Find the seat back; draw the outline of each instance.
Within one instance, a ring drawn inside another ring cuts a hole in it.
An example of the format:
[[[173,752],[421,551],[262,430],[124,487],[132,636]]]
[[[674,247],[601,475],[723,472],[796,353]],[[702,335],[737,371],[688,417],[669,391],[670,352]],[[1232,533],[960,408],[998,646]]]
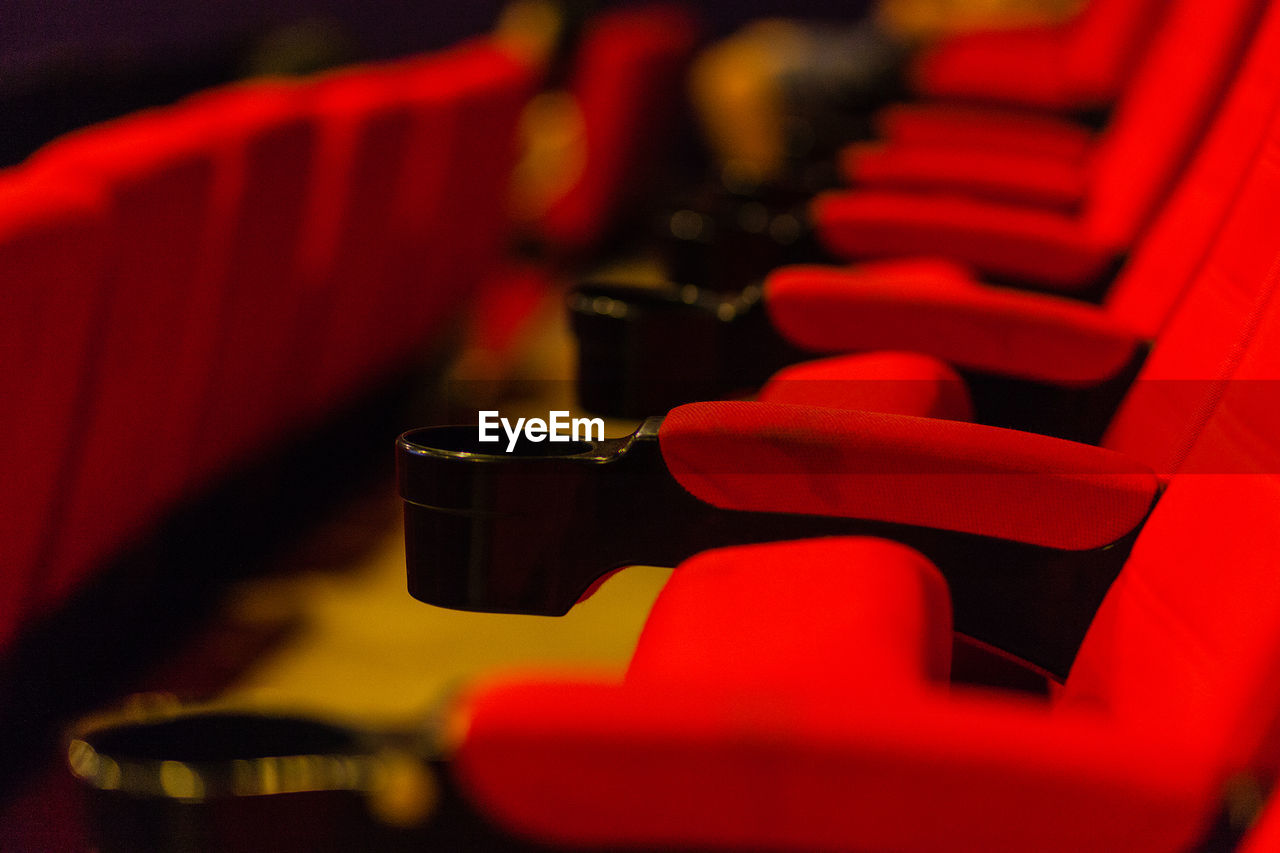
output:
[[[1066,72],[1082,103],[1106,104],[1119,95],[1140,61],[1144,51],[1170,3],[1166,0],[1090,0],[1067,26]]]
[[[0,483],[0,653],[19,626],[38,578],[34,572],[51,540],[53,518],[73,445],[81,438],[74,416],[85,378],[87,347],[99,288],[105,220],[103,199],[87,185],[72,179],[38,178],[16,168],[0,174],[0,290],[4,291],[0,316],[0,399],[5,401],[7,415],[0,423],[0,467],[5,473]]]
[[[448,64],[437,85],[449,106],[451,130],[444,144],[449,169],[439,178],[438,207],[429,209],[430,217],[403,218],[397,233],[398,247],[397,271],[406,284],[395,289],[397,302],[388,313],[400,317],[401,346],[419,350],[496,269],[510,237],[509,201],[512,175],[518,151],[516,132],[521,113],[533,91],[537,70],[498,45],[478,40],[450,53]],[[411,199],[401,198],[402,210]]]
[[[1217,236],[1104,435],[1103,444],[1146,462],[1164,477],[1177,472],[1236,366],[1241,352],[1258,332],[1260,315],[1269,302],[1276,282],[1267,274],[1276,260],[1274,225],[1280,218],[1280,116],[1271,121],[1264,144]]]
[[[1280,576],[1275,560],[1280,548],[1280,338],[1280,300],[1273,296],[1257,313],[1248,339],[1231,355],[1227,378],[1206,410],[1203,429],[1142,532],[1127,563],[1092,624],[1067,681],[1063,702],[1101,706],[1123,723],[1197,740],[1225,757],[1225,772],[1253,772],[1270,781],[1280,765]],[[1262,235],[1270,260],[1260,272],[1273,295],[1280,278],[1280,255],[1273,217]]]
[[[1105,298],[1106,309],[1131,329],[1154,339],[1202,262],[1231,209],[1267,135],[1272,117],[1280,106],[1280,8],[1265,13],[1242,66],[1207,136],[1168,202],[1136,248],[1134,255]]]
[[[1153,216],[1202,137],[1236,71],[1265,4],[1256,0],[1176,0],[1156,35],[1144,61],[1115,110],[1094,158],[1085,215],[1086,228],[1104,245],[1122,248],[1131,246]]]
[[[412,152],[412,115],[409,103],[395,92],[388,75],[378,69],[362,66],[344,70],[317,83],[309,94],[322,137],[300,261],[304,287],[313,315],[313,327],[306,333],[317,345],[305,357],[311,368],[295,378],[309,386],[307,407],[322,411],[357,389],[376,361],[376,344],[390,253],[386,238],[391,226],[393,204],[402,171]]]
[[[312,98],[323,133],[320,168],[310,196],[301,257],[304,328],[296,375],[311,375],[299,409],[314,414],[357,392],[367,382],[430,342],[430,333],[457,308],[484,270],[495,264],[507,232],[506,197],[515,151],[515,121],[532,88],[533,70],[489,42],[475,41],[427,58],[350,71],[320,83]]]
[[[619,211],[652,179],[661,151],[673,130],[683,85],[684,70],[697,43],[697,25],[687,11],[674,5],[656,5],[607,11],[588,23],[570,86],[584,120],[585,158],[580,175],[548,208],[538,223],[543,237],[559,252],[580,252],[601,237]]]
[[[189,108],[232,114],[223,124],[222,148],[231,177],[222,198],[215,201],[231,212],[214,218],[226,225],[214,235],[213,264],[209,271],[219,295],[213,347],[202,374],[205,378],[198,420],[190,425],[201,453],[188,461],[201,485],[243,462],[254,450],[282,434],[294,417],[278,393],[282,375],[294,367],[293,350],[300,321],[297,264],[305,203],[314,173],[318,131],[297,84],[259,82],[229,87],[190,100]]]
[[[34,155],[27,168],[64,176],[77,176],[99,188],[107,199],[108,217],[102,291],[90,337],[88,360],[92,370],[83,409],[76,415],[76,454],[46,582],[46,595],[56,600],[72,588],[95,561],[127,544],[155,514],[163,499],[156,483],[165,479],[143,464],[168,437],[163,430],[185,378],[176,371],[193,323],[205,322],[189,310],[204,300],[191,298],[207,248],[215,184],[220,177],[203,116],[179,110],[156,109],[85,129],[56,141]]]

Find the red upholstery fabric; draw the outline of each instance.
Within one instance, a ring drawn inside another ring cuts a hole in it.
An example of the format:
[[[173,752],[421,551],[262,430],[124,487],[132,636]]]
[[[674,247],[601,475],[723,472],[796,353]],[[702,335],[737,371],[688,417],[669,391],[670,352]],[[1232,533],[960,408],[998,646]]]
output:
[[[866,691],[850,702],[828,701],[786,690],[729,691],[715,683],[623,686],[545,680],[495,686],[474,698],[455,765],[466,790],[490,817],[517,833],[552,843],[602,846],[840,851],[859,850],[1077,853],[1081,851],[1182,851],[1201,832],[1215,793],[1209,760],[1192,744],[1183,752],[1089,714],[1051,715],[1038,705],[990,696],[924,694],[899,698]],[[843,655],[827,658],[836,683]]]
[[[571,85],[585,124],[586,158],[581,176],[557,199],[553,201],[538,224],[542,235],[558,252],[580,252],[599,238],[623,205],[646,186],[673,129],[685,68],[698,39],[698,26],[687,10],[675,5],[658,4],[607,11],[590,20],[584,34]]]
[[[1084,103],[1102,104],[1117,97],[1149,50],[1153,37],[1165,23],[1172,4],[1169,0],[1140,0],[1136,2],[1097,2],[1086,3],[1079,15],[1067,25],[1069,48],[1064,58],[1066,63],[1064,71]]]
[[[659,435],[663,458],[676,481],[701,501],[727,509],[815,514],[921,525],[1068,549],[1100,548],[1136,528],[1150,509],[1158,479],[1146,466],[1118,453],[1048,437],[973,424],[907,416],[752,402],[695,403],[675,408],[665,417]]]
[[[208,320],[190,310],[207,295],[192,296],[207,249],[217,169],[215,154],[208,142],[207,116],[190,112],[156,110],[77,132],[39,151],[31,167],[63,175],[79,175],[106,193],[109,209],[105,291],[97,309],[97,327],[91,337],[91,394],[79,428],[74,476],[66,485],[66,510],[50,566],[46,594],[58,599],[98,560],[128,542],[154,516],[180,471],[152,469],[139,460],[149,460],[156,447],[175,438],[163,432],[182,381],[174,354],[183,352],[193,328]]]
[[[718,846],[920,850],[1184,850],[1206,829],[1224,782],[1242,771],[1274,776],[1280,687],[1272,676],[1280,662],[1280,580],[1273,571],[1279,491],[1273,406],[1271,418],[1255,424],[1269,440],[1252,448],[1253,475],[1180,475],[1156,510],[1088,637],[1058,705],[1051,712],[1007,698],[958,693],[946,697],[887,689],[870,694],[849,690],[848,680],[901,643],[893,624],[877,639],[851,630],[844,644],[831,638],[862,603],[837,591],[867,568],[848,539],[787,543],[704,555],[678,569],[636,656],[644,671],[623,687],[547,682],[493,687],[474,700],[460,760],[463,779],[485,808],[507,825],[540,838],[579,843],[712,843]],[[759,678],[750,677],[751,654],[738,654],[733,637],[753,651],[753,614],[782,600],[781,610],[808,603],[798,647],[782,653],[809,675],[797,690],[767,647]],[[746,613],[716,601],[705,586],[720,578]],[[1210,456],[1241,449],[1207,434],[1198,451]],[[1271,347],[1259,347],[1245,359],[1275,364]],[[728,676],[713,677],[706,657],[721,661]],[[919,673],[909,653],[899,679]],[[877,596],[879,575],[872,572],[866,593]],[[892,555],[879,568],[905,567]],[[684,570],[701,575],[683,586]],[[697,640],[714,636],[704,654]],[[849,600],[853,613],[830,604]]]
[[[1265,18],[1239,79],[1188,173],[1108,294],[1102,310],[1066,309],[1055,300],[994,290],[968,280],[924,275],[892,278],[879,270],[884,261],[848,269],[794,268],[776,272],[766,284],[767,306],[775,326],[795,343],[819,351],[910,348],[966,366],[1029,378],[1085,381],[1107,375],[1118,362],[1124,329],[1136,338],[1155,339],[1192,281],[1232,210],[1273,125],[1280,83],[1280,16],[1273,14]],[[1076,336],[1090,344],[1077,355],[1045,346]],[[1237,228],[1247,228],[1255,212],[1236,216]]]
[[[227,156],[227,167],[236,176],[231,197],[216,202],[232,207],[228,229],[217,235],[220,264],[214,273],[221,296],[215,350],[209,362],[205,397],[193,429],[202,452],[196,461],[204,480],[243,462],[256,450],[284,433],[296,415],[280,392],[281,375],[291,368],[300,299],[297,262],[305,199],[314,174],[318,127],[306,108],[300,87],[254,84],[194,98],[188,109],[206,109],[210,100],[241,104],[237,113],[239,131]]]
[[[1118,96],[1150,36],[1164,18],[1166,1],[1122,2],[1118,0],[1090,0],[1076,19],[1063,26],[965,34],[946,40],[918,59],[913,68],[912,80],[918,91],[933,96],[1001,102],[1049,109],[1085,109],[1104,105]]]
[[[912,65],[910,82],[916,91],[929,97],[992,102],[1054,110],[1068,110],[1080,104],[1065,77],[1067,42],[1063,28],[1036,27],[1016,30],[971,32],[946,39],[918,58]]]
[[[489,688],[472,698],[457,762],[462,783],[487,814],[517,833],[564,844],[711,846],[723,848],[949,850],[1187,850],[1207,831],[1227,781],[1246,773],[1268,787],[1280,760],[1280,577],[1273,568],[1280,535],[1280,412],[1273,395],[1239,391],[1280,379],[1280,300],[1269,304],[1230,370],[1233,382],[1212,411],[1186,465],[1158,504],[1092,626],[1058,701],[1051,709],[995,694],[896,689],[918,675],[918,659],[892,622],[877,637],[839,628],[868,605],[846,589],[850,575],[868,578],[867,596],[884,595],[878,572],[863,575],[871,558],[914,579],[917,569],[899,555],[875,557],[840,539],[739,548],[700,556],[676,570],[637,651],[634,675],[622,686],[562,681],[510,683]],[[753,615],[773,607],[802,625],[776,655],[758,635]],[[905,647],[898,676],[852,691],[848,682]],[[801,689],[788,678],[787,659],[805,675]],[[728,591],[726,603],[708,590],[719,580]],[[919,612],[908,605],[884,605],[911,618]],[[1250,841],[1267,843],[1269,819]],[[765,661],[754,678],[750,664],[757,653]]]
[[[1206,424],[1142,534],[1123,573],[1098,614],[1068,680],[1063,701],[1104,706],[1112,713],[1134,719],[1151,707],[1175,708],[1194,719],[1203,739],[1220,741],[1235,766],[1271,780],[1280,764],[1280,685],[1273,676],[1280,666],[1280,578],[1274,570],[1280,508],[1280,411],[1274,403],[1280,348],[1280,301],[1273,299],[1258,318],[1256,333],[1236,349],[1226,383],[1206,416]]]
[[[956,196],[866,190],[822,194],[811,204],[811,214],[823,244],[836,255],[849,258],[906,256],[924,254],[944,256],[974,267],[981,272],[1028,282],[1047,288],[1068,291],[1084,286],[1102,274],[1123,247],[1105,244],[1086,231],[1075,216]]]
[[[355,71],[325,82],[315,94],[315,113],[325,129],[320,172],[324,177],[310,198],[301,267],[308,322],[294,356],[294,375],[311,376],[300,408],[314,415],[352,396],[371,377],[377,376],[428,340],[427,334],[449,317],[498,260],[505,231],[505,193],[514,155],[514,125],[532,84],[532,70],[507,53],[477,41],[428,60]],[[426,189],[427,195],[410,196],[408,189]]]
[[[888,107],[875,114],[875,125],[878,135],[889,144],[924,145],[944,144],[958,148],[1043,156],[1068,161],[1082,161],[1092,148],[1095,135],[1089,128],[1068,120],[1034,113],[940,103],[904,103]]]
[[[1259,322],[1276,291],[1280,277],[1278,257],[1268,224],[1280,218],[1280,166],[1275,154],[1280,150],[1280,121],[1276,122],[1210,252],[1148,357],[1136,383],[1115,416],[1103,441],[1106,445],[1141,458],[1163,473],[1176,471],[1235,367],[1242,351],[1259,332]]]
[[[534,70],[495,49],[488,50],[489,58],[481,60],[481,75],[473,82],[459,87],[453,97],[459,98],[457,133],[451,140],[451,161],[459,166],[445,174],[443,229],[432,236],[432,244],[439,257],[425,260],[419,271],[423,281],[434,284],[416,291],[411,307],[417,338],[437,331],[456,305],[499,267],[509,234],[507,211],[510,175],[517,156],[515,131],[521,110],[533,90]]]
[[[958,366],[1064,385],[1098,383],[1115,375],[1133,356],[1140,339],[1103,309],[1061,298],[996,288],[974,282],[962,283],[917,280],[886,281],[859,268],[789,267],[777,271],[766,280],[766,303],[772,324],[793,343],[820,352],[891,348],[926,353]]]
[[[516,155],[515,128],[519,110],[532,91],[535,71],[489,43],[474,41],[429,61],[395,65],[393,72],[413,105],[415,125],[414,156],[405,165],[388,240],[391,248],[391,297],[383,321],[384,335],[393,362],[418,349],[493,268],[506,236],[505,204],[509,175]],[[491,171],[476,164],[492,163]]]
[[[1250,0],[1215,3],[1208,0],[1175,0],[1149,51],[1090,159],[1086,200],[1077,214],[1055,216],[1011,203],[981,203],[968,199],[907,192],[855,191],[824,196],[814,206],[814,218],[824,243],[835,253],[850,258],[919,253],[942,254],[974,265],[984,272],[1015,278],[1052,289],[1071,290],[1090,284],[1104,271],[1108,262],[1130,247],[1149,223],[1199,141],[1236,70],[1263,4]],[[915,182],[927,185],[930,173],[967,186],[995,186],[1009,198],[1012,186],[1023,188],[1023,197],[1058,198],[1069,182],[1052,171],[1017,169],[1019,181],[967,178],[952,160],[983,158],[976,154],[906,155],[905,162],[891,161],[877,167],[882,180],[891,173],[899,187],[911,167],[927,172]],[[1002,170],[983,166],[980,174],[998,173]]]
[[[949,680],[952,639],[950,602],[945,582],[938,570],[918,553],[898,543],[869,539],[824,539],[713,550],[684,561],[665,586],[648,617],[626,676],[631,685],[714,684],[723,689],[756,689],[762,685],[804,693],[820,691],[826,701],[857,702],[871,683],[884,692],[917,689],[925,683],[945,684]],[[840,679],[831,679],[831,656],[843,659]]]
[[[35,572],[51,540],[56,506],[81,425],[75,418],[78,397],[84,390],[86,355],[99,289],[104,223],[104,201],[87,184],[47,175],[42,179],[11,171],[0,179],[0,289],[5,307],[0,316],[0,395],[8,413],[0,423],[0,470],[5,471],[0,496],[0,653],[20,624],[38,578]]]
[[[778,372],[759,391],[756,398],[763,402],[820,406],[966,421],[972,419],[972,406],[964,381],[952,368],[934,358],[912,352],[879,352],[815,360],[790,367]]]
[[[1107,294],[1106,310],[1144,337],[1153,338],[1160,331],[1225,221],[1265,142],[1274,132],[1280,89],[1280,16],[1273,11],[1264,15],[1243,66],[1206,139],[1178,187],[1137,246],[1123,274]]]
[[[1162,412],[1134,395],[1126,406],[1145,413],[1126,438],[1174,474],[1091,628],[1057,704],[1049,709],[986,693],[850,692],[845,679],[898,642],[891,627],[880,642],[853,632],[843,648],[828,638],[846,614],[804,583],[824,544],[810,543],[793,559],[772,545],[751,571],[751,548],[734,549],[731,596],[763,607],[825,601],[806,610],[814,643],[786,652],[808,675],[806,689],[776,688],[786,663],[770,656],[757,681],[731,641],[737,631],[751,649],[751,623],[691,582],[678,602],[666,601],[637,661],[639,677],[621,686],[548,681],[497,686],[474,697],[458,762],[461,779],[485,811],[515,831],[562,843],[849,850],[1186,850],[1207,830],[1227,780],[1247,772],[1267,786],[1280,762],[1280,583],[1273,558],[1280,545],[1280,413],[1274,391],[1280,370],[1280,301],[1274,298],[1280,259],[1266,223],[1276,223],[1276,159],[1269,140],[1148,365],[1147,377],[1192,387],[1183,408]],[[845,455],[891,417],[792,409],[773,418],[764,404],[727,403],[676,408],[663,424],[662,450],[694,493],[727,506],[789,510],[843,503],[842,480],[872,494],[865,472],[890,465],[883,451],[866,460]],[[899,417],[897,442],[940,448],[939,434],[975,428],[960,423],[914,430]],[[843,589],[833,565],[860,573],[865,567],[835,549],[812,577],[823,588]],[[973,469],[950,503],[987,500],[996,489]],[[749,461],[760,472],[809,470],[804,483],[745,475]],[[1043,487],[1038,494],[1054,514],[1082,512],[1079,501],[1052,498]],[[877,498],[893,506],[909,487],[904,476]],[[704,657],[690,640],[714,634],[717,627],[731,636],[711,641]],[[693,569],[725,572],[719,558],[703,556]],[[728,679],[687,677],[715,671],[711,658],[722,660]],[[1009,432],[995,453],[1024,452]],[[1170,428],[1174,420],[1196,424],[1191,437]],[[1179,434],[1173,455],[1162,438]]]
[[[1193,152],[1218,106],[1222,103],[1269,4],[1251,0],[1174,0],[1169,14],[1155,36],[1147,58],[1117,106],[1093,160],[1093,179],[1083,221],[1088,231],[1102,241],[1128,247],[1150,222]]]
[[[62,376],[46,401],[31,404],[40,417],[74,398],[78,409],[62,418],[77,437],[56,461],[60,469],[31,489],[33,514],[45,488],[60,495],[52,523],[30,533],[46,543],[22,558],[25,571],[44,555],[38,594],[43,607],[63,598],[87,573],[134,542],[186,495],[276,441],[417,347],[498,260],[507,222],[502,213],[519,109],[531,88],[532,69],[484,42],[438,56],[360,72],[319,85],[329,101],[303,84],[256,83],[222,89],[71,135],[41,150],[21,172],[49,183],[51,205],[74,180],[103,199],[102,280],[48,325],[51,340],[84,314],[84,328],[59,345],[87,377]],[[331,119],[324,163],[316,151],[322,118]],[[48,261],[76,289],[71,259]],[[90,264],[94,254],[88,246],[75,261]],[[64,433],[49,427],[49,447]]]
[[[311,93],[316,119],[322,130],[317,165],[317,190],[310,206],[300,261],[304,287],[315,304],[315,326],[309,330],[317,348],[306,356],[311,369],[297,377],[310,385],[308,396],[318,412],[355,393],[379,364],[380,321],[384,314],[389,258],[387,241],[400,174],[411,152],[412,120],[410,105],[397,91],[389,77],[368,68],[353,68],[320,82]]]
[[[1086,196],[1090,172],[1085,161],[1052,155],[971,148],[951,144],[898,142],[887,144],[856,145],[845,149],[841,156],[841,170],[850,181],[862,187],[916,191],[949,191],[986,199],[1068,212],[1079,206]]]

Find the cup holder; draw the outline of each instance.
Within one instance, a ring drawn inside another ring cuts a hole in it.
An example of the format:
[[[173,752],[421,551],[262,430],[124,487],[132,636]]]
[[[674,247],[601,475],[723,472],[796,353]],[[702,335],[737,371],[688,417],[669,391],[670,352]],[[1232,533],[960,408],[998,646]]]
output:
[[[522,431],[509,451],[510,439],[500,427],[496,431],[498,441],[481,442],[477,426],[439,426],[416,429],[404,434],[398,442],[402,452],[412,455],[422,455],[463,459],[479,457],[505,459],[541,459],[583,457],[599,453],[598,443],[578,440],[552,440],[548,437],[538,441],[530,440]]]
[[[378,750],[371,740],[352,730],[315,720],[247,713],[200,712],[118,721],[73,733],[67,755],[73,773],[91,787],[143,797],[171,798],[189,801],[226,797],[313,791],[364,791],[375,774]]]

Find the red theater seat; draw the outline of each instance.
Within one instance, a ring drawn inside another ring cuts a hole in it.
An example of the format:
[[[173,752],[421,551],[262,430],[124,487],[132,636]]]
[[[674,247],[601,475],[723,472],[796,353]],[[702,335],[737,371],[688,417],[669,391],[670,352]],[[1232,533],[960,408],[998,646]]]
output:
[[[698,27],[688,11],[676,5],[651,5],[605,11],[588,23],[569,87],[583,116],[586,154],[580,176],[557,198],[553,200],[537,224],[541,236],[560,254],[583,252],[601,238],[630,199],[643,192],[661,164],[659,160],[675,127],[685,68],[697,43]]]
[[[1076,17],[1064,24],[1015,30],[977,32],[949,37],[914,61],[909,77],[916,92],[925,97],[990,103],[1057,111],[1087,111],[1105,107],[1120,95],[1146,44],[1166,16],[1167,0],[1090,0]]]
[[[0,438],[0,466],[5,471],[0,496],[0,653],[20,624],[41,580],[37,573],[53,540],[55,512],[81,432],[75,416],[79,396],[85,391],[87,347],[101,293],[100,280],[104,224],[104,201],[87,182],[47,175],[36,177],[11,169],[0,178],[0,278],[4,307],[0,315],[0,353],[5,367],[0,372],[0,397],[8,408]]]
[[[1251,170],[1270,147],[1280,83],[1280,15],[1270,14],[1264,21],[1249,56],[1213,128],[1179,186],[1098,308],[1048,295],[1030,294],[926,272],[892,276],[862,268],[793,267],[780,269],[766,280],[766,303],[772,324],[793,344],[819,353],[879,349],[907,350],[930,354],[958,367],[1040,382],[1080,386],[1095,385],[1117,375],[1141,343],[1156,339],[1217,238]],[[829,385],[861,376],[859,367],[844,371],[835,363],[792,369],[786,374],[789,379],[818,378]],[[1237,216],[1236,230],[1256,228]]]
[[[1224,4],[1200,0],[1178,0],[1157,36],[1148,58],[1127,91],[1105,133],[1081,160],[1037,152],[999,153],[954,146],[901,143],[850,161],[855,174],[884,187],[827,194],[814,201],[813,215],[823,242],[836,254],[848,258],[937,253],[970,264],[984,272],[1050,289],[1077,291],[1097,284],[1108,268],[1141,235],[1193,151],[1234,73],[1245,45],[1255,29],[1261,4],[1248,0]],[[894,190],[895,185],[921,191]]]
[[[711,551],[681,565],[655,606],[624,685],[551,679],[492,685],[472,698],[457,763],[464,788],[492,820],[522,837],[559,844],[837,850],[1183,851],[1207,835],[1228,782],[1252,777],[1264,789],[1274,778],[1280,697],[1273,674],[1280,663],[1280,585],[1269,558],[1276,545],[1275,456],[1254,458],[1258,473],[1182,475],[1160,502],[1095,620],[1065,686],[1052,703],[970,688],[946,689],[937,672],[949,623],[936,591],[941,581],[917,555],[879,540],[831,539]],[[1210,442],[1197,449],[1211,468]]]

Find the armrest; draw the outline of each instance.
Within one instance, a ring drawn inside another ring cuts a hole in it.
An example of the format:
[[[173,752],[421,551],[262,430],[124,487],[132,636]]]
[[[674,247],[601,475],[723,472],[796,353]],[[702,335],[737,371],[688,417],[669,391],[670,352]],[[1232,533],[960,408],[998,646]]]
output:
[[[917,551],[893,541],[867,537],[836,537],[711,549],[682,562],[661,591],[645,623],[626,678],[631,684],[683,682],[743,686],[763,684],[798,691],[863,691],[871,683],[879,690],[916,687],[949,681],[952,643],[951,603],[946,582],[936,567]]]
[[[924,97],[979,102],[1060,111],[1073,110],[1090,105],[1082,104],[1068,77],[1062,32],[1059,27],[1030,27],[1011,30],[974,32],[950,37],[920,55],[911,66],[909,73],[911,88]]]
[[[877,134],[890,143],[921,144],[943,144],[956,147],[977,148],[989,151],[1057,157],[1065,161],[1082,161],[1094,145],[1094,132],[1077,122],[1029,112],[936,103],[905,103],[889,106],[879,111],[874,118]]]
[[[829,516],[928,527],[1068,550],[1096,549],[1116,541],[1142,524],[1157,494],[1158,478],[1147,466],[1120,453],[1036,434],[964,422],[879,413],[753,402],[728,401],[682,405],[666,415],[659,432],[660,450],[671,476],[697,499],[722,509]]]
[[[1073,210],[1085,200],[1088,182],[1088,164],[1056,156],[1034,153],[980,149],[941,143],[896,143],[886,144],[866,143],[849,146],[840,155],[841,170],[849,181],[868,188],[951,192],[1053,210]]]
[[[774,327],[798,347],[819,352],[849,352],[863,350],[905,350],[930,355],[954,365],[1025,379],[1063,385],[1092,385],[1111,379],[1132,360],[1142,340],[1102,308],[1054,296],[996,288],[978,283],[869,275],[856,268],[800,266],[782,268],[768,277],[765,284],[766,307]]]
[[[1068,291],[1085,289],[1101,277],[1125,247],[1108,245],[1090,234],[1079,220],[1068,215],[1005,204],[951,196],[869,191],[821,194],[812,204],[812,215],[821,241],[837,256],[852,259],[867,257],[941,255],[972,266],[986,273],[1029,282],[1048,289]]]
[[[636,686],[544,681],[506,684],[473,697],[454,767],[460,784],[481,811],[517,835],[576,847],[710,849],[957,851],[1069,853],[1082,850],[1134,853],[1191,849],[1217,802],[1214,766],[1191,737],[1173,749],[1165,739],[1082,712],[1051,713],[1042,705],[1012,699],[933,693],[883,696],[870,684],[858,701],[833,701],[787,690],[735,689],[714,683]]]

